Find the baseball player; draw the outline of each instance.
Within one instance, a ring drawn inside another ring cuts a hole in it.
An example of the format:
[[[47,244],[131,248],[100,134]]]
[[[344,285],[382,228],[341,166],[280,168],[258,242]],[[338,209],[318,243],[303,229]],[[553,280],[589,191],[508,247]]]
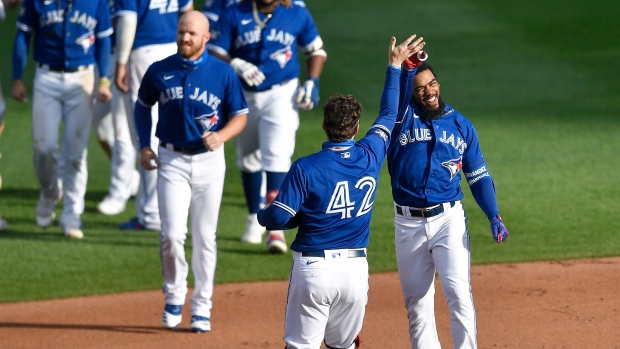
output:
[[[117,25],[116,48],[117,59],[115,81],[120,91],[130,95],[131,105],[127,108],[129,127],[133,134],[134,147],[139,151],[139,143],[135,130],[133,109],[137,99],[140,83],[148,67],[153,63],[174,54],[177,50],[175,39],[179,13],[183,13],[193,9],[193,2],[189,0],[115,0]],[[120,225],[120,229],[139,230],[147,229],[160,232],[161,226],[159,214],[157,194],[157,171],[145,171],[141,166],[140,171],[140,186],[136,196],[135,205],[137,216]],[[157,152],[158,148],[158,141],[154,134],[150,134],[151,149]],[[157,124],[158,116],[158,108],[153,108],[153,124]],[[131,173],[127,164],[127,169],[122,173]],[[132,171],[135,164],[131,164]]]
[[[271,229],[290,229],[298,226],[298,232],[291,246],[293,253],[293,264],[290,276],[286,308],[284,340],[288,349],[320,349],[323,339],[327,348],[360,348],[359,338],[368,297],[368,264],[366,258],[370,232],[369,228],[379,176],[388,146],[398,109],[400,72],[402,63],[425,46],[424,40],[413,35],[395,48],[396,38],[391,38],[388,54],[388,65],[379,116],[364,137],[357,143],[354,138],[358,132],[362,106],[353,96],[334,95],[324,106],[323,128],[328,138],[320,152],[298,159],[287,174],[275,200],[258,214],[259,223]]]
[[[256,216],[261,204],[261,188],[264,170],[266,179],[267,203],[271,202],[276,195],[284,177],[290,166],[295,144],[295,134],[299,124],[299,108],[310,109],[318,102],[318,82],[326,57],[322,40],[311,16],[303,3],[286,0],[247,0],[238,5],[229,7],[222,13],[214,27],[217,35],[207,47],[211,53],[229,63],[241,78],[246,99],[249,107],[248,124],[240,136],[235,139],[237,163],[242,173],[242,181],[249,212],[242,241],[250,243],[261,243],[265,229],[258,224]],[[272,253],[283,253],[288,250],[282,230],[269,231],[267,241],[268,251]],[[297,46],[301,47],[306,56],[307,70],[307,80],[299,87],[300,66]]]
[[[201,11],[209,20],[212,24],[218,21],[220,15],[223,11],[226,8],[239,3],[244,0],[205,0],[204,4]]]
[[[132,139],[127,118],[127,109],[131,103],[129,95],[121,92],[114,83],[111,87],[112,95],[112,101],[105,103],[96,103],[93,125],[103,149],[108,150],[111,163],[111,179],[107,196],[96,206],[99,212],[106,215],[115,215],[124,211],[129,198],[137,193],[141,174],[135,170],[136,152]],[[108,0],[113,24],[115,23],[115,9],[114,0]],[[111,60],[116,63],[115,48],[115,33],[111,36],[112,44]],[[115,76],[116,67],[113,63],[110,68],[110,75]]]
[[[440,94],[440,84],[432,68],[425,62],[415,71],[402,72],[402,81],[405,88],[401,98],[401,106],[388,153],[388,169],[391,176],[392,192],[395,203],[395,239],[399,276],[409,320],[409,330],[412,348],[440,348],[434,317],[434,276],[438,273],[450,313],[452,337],[455,348],[476,348],[476,321],[470,281],[470,247],[467,220],[461,200],[463,196],[460,185],[462,170],[475,200],[491,222],[492,238],[499,244],[508,238],[508,232],[499,214],[494,185],[480,149],[478,137],[472,123],[459,112],[444,102]]]
[[[187,233],[188,209],[191,216],[192,250],[192,268],[195,278],[194,292],[191,299],[191,330],[197,332],[207,332],[211,330],[210,322],[214,276],[216,264],[216,232],[225,174],[225,161],[223,143],[237,135],[246,125],[248,111],[239,80],[231,67],[217,59],[208,55],[204,47],[210,37],[208,20],[200,11],[193,11],[183,15],[179,22],[177,36],[178,53],[151,65],[144,76],[139,91],[135,114],[141,149],[141,164],[147,170],[159,169],[157,188],[162,226],[160,237],[162,266],[166,304],[162,318],[164,326],[175,329],[181,322],[181,309],[186,299],[188,266],[185,260],[184,245]],[[156,128],[156,135],[160,141],[158,156],[150,146],[152,123],[150,108],[157,103],[159,110],[159,118]]]
[[[13,52],[13,77],[12,96],[19,101],[26,102],[26,90],[21,78],[27,60],[30,37],[34,34],[34,59],[37,63],[34,81],[32,122],[34,145],[34,168],[41,187],[36,212],[36,223],[42,227],[50,227],[55,217],[54,209],[60,193],[57,177],[63,178],[63,209],[60,220],[65,236],[72,238],[83,238],[81,217],[83,212],[87,178],[86,156],[92,118],[92,97],[95,84],[94,65],[95,61],[101,75],[98,86],[98,99],[104,103],[111,98],[109,71],[110,34],[112,30],[107,0],[24,0],[17,22],[17,31]],[[60,122],[64,123],[61,152],[57,154]],[[62,174],[57,172],[58,156],[63,158]]]
[[[5,9],[12,9],[17,8],[21,1],[15,0],[2,0],[0,3],[0,23],[4,21],[6,17]],[[2,90],[0,85],[0,137],[4,130],[4,114],[6,110],[6,106],[4,98],[1,90]],[[0,217],[0,231],[3,231],[7,229],[8,225],[7,221]],[[2,179],[0,175],[0,189],[2,186]]]

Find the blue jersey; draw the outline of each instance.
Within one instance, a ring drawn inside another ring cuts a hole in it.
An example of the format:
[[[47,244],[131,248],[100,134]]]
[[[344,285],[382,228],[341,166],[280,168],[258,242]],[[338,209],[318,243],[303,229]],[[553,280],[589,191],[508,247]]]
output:
[[[352,248],[364,248],[368,246],[370,221],[380,172],[388,146],[397,111],[399,86],[398,80],[400,69],[389,66],[382,98],[380,114],[363,139],[357,142],[353,140],[342,142],[324,142],[322,151],[299,159],[293,163],[283,182],[276,198],[266,210],[259,211],[259,222],[273,228],[290,228],[298,225],[298,233],[290,248],[295,251],[305,251]],[[282,210],[292,219],[285,225],[273,227],[272,217],[279,215]]]
[[[104,38],[109,36],[113,33],[110,17],[110,13],[107,0],[77,1],[73,0],[24,0],[17,22],[18,29],[28,33],[35,32],[33,57],[38,62],[52,66],[69,67],[76,67],[82,65],[89,65],[95,63],[95,38]]]
[[[138,94],[138,104],[149,108],[158,102],[159,114],[159,119],[156,130],[156,136],[161,140],[177,146],[187,147],[202,146],[203,142],[201,137],[205,131],[216,131],[223,127],[232,116],[247,114],[248,109],[238,77],[232,68],[227,64],[218,59],[209,56],[206,50],[204,54],[195,64],[189,67],[179,54],[175,54],[161,61],[153,63],[148,69],[143,78]],[[140,137],[142,147],[148,146],[150,137]],[[150,125],[150,113],[148,113],[145,121]],[[145,134],[150,134],[150,127]]]
[[[303,4],[296,2],[289,8],[282,5],[276,7],[270,19],[262,13],[257,13],[261,22],[266,26],[260,29],[254,17],[251,0],[235,6],[228,7],[222,14],[212,30],[214,38],[207,44],[208,48],[220,54],[242,59],[255,65],[263,72],[266,78],[260,85],[249,87],[245,81],[241,81],[245,89],[255,91],[265,91],[273,86],[298,77],[300,73],[300,68],[297,45],[303,48],[311,47],[315,40],[320,40],[319,32],[309,12]]]
[[[405,95],[408,101],[400,111],[394,130],[394,135],[388,153],[388,167],[391,178],[393,199],[398,205],[422,208],[450,201],[460,200],[464,197],[460,187],[461,169],[465,172],[469,185],[472,186],[480,181],[491,180],[484,161],[476,131],[471,122],[455,109],[446,104],[443,116],[435,120],[428,120],[421,117],[420,111],[411,98],[411,88]],[[409,73],[407,86],[411,87],[414,74]],[[477,200],[482,196],[476,196]]]
[[[140,47],[148,45],[165,44],[176,42],[176,35],[179,13],[187,10],[193,5],[193,1],[189,0],[116,0],[116,16],[123,16],[130,15],[137,16],[138,22],[136,33],[132,49],[136,49]]]
[[[220,15],[226,8],[239,3],[244,0],[205,0],[204,4],[201,10],[205,16],[209,19],[210,23],[212,24],[218,21]]]

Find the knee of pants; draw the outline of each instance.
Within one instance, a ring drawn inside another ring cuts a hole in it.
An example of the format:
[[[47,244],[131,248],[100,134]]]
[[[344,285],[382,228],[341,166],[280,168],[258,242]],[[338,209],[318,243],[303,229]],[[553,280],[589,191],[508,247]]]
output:
[[[180,256],[184,256],[184,250],[185,234],[181,235],[165,234],[162,233],[160,239],[162,250],[162,255]]]

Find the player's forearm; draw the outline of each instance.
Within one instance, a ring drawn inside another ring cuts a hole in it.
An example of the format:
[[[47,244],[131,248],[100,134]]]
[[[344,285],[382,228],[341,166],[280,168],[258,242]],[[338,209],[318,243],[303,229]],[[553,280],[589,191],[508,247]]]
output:
[[[136,32],[137,26],[137,16],[132,15],[117,16],[116,33],[117,31],[116,42],[117,63],[126,64],[128,60],[133,44]]]
[[[399,88],[400,80],[400,73],[401,69],[393,66],[388,66],[381,100],[379,116],[375,121],[374,124],[380,124],[386,127],[391,131],[394,126],[395,121],[398,109],[400,86]]]
[[[307,77],[308,79],[313,78],[319,78],[321,75],[325,62],[326,58],[324,56],[320,56],[316,55],[318,56],[311,56],[307,58]]]
[[[219,134],[223,142],[225,142],[238,135],[245,127],[247,123],[247,114],[242,114],[232,117],[223,128],[218,131],[218,135]]]
[[[499,213],[495,190],[494,183],[490,175],[486,169],[486,164],[471,172],[466,172],[465,174],[473,196],[478,205],[486,215],[489,220],[498,215]]]
[[[15,39],[13,53],[13,74],[12,76],[13,80],[21,80],[23,73],[28,57],[28,45],[30,38],[31,34],[18,29]]]
[[[110,62],[111,42],[111,38],[108,36],[102,38],[98,38],[95,47],[95,57],[99,71],[101,77],[109,77],[110,71]]]
[[[140,143],[140,149],[143,149],[145,147],[150,147],[150,143],[152,124],[151,107],[147,107],[141,104],[139,99],[135,104],[134,113],[134,117],[137,131]]]

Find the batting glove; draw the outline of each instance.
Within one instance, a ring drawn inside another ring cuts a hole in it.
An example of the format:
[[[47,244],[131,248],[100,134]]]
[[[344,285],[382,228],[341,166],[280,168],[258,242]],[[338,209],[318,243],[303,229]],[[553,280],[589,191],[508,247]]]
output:
[[[424,61],[428,59],[428,54],[424,51],[420,51],[415,54],[411,56],[406,60],[404,62],[406,68],[410,70],[419,67]]]
[[[319,78],[315,77],[307,79],[304,84],[298,88],[296,101],[299,108],[305,110],[310,110],[319,103],[319,91],[318,87],[319,83]]]
[[[502,220],[500,215],[498,213],[498,215],[492,218],[491,221],[490,227],[493,235],[494,240],[498,243],[500,243],[506,240],[509,234],[509,233]]]
[[[240,77],[244,79],[246,83],[250,86],[257,86],[261,84],[265,79],[265,75],[253,64],[238,58],[233,58],[230,63],[232,67]]]

